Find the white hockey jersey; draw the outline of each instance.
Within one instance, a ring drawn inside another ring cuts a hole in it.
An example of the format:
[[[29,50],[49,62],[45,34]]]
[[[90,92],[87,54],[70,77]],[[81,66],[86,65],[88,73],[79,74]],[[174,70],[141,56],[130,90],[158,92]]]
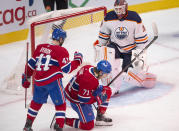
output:
[[[116,43],[119,50],[123,53],[129,52],[137,47],[142,48],[144,48],[145,44],[148,40],[148,36],[147,35],[146,30],[139,15],[136,12],[128,10],[126,16],[120,20],[118,18],[114,10],[108,13],[102,22],[99,34],[99,44],[102,45],[100,46],[105,45],[111,42]]]

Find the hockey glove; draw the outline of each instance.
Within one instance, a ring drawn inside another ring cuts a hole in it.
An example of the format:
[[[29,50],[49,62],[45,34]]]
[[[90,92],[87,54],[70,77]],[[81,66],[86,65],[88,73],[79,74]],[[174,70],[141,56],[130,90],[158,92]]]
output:
[[[74,54],[74,60],[76,60],[80,62],[81,65],[82,63],[83,57],[82,53],[76,52]]]
[[[99,85],[97,89],[93,92],[93,96],[94,96],[96,100],[98,105],[101,105],[103,101],[102,100],[100,97],[102,93],[103,89],[103,86],[101,85]]]
[[[93,96],[95,96],[95,97],[101,94],[103,89],[103,86],[101,85],[99,85],[97,89],[93,92]]]
[[[30,86],[30,78],[27,78],[27,77],[23,72],[22,77],[22,86],[25,88],[29,88]]]

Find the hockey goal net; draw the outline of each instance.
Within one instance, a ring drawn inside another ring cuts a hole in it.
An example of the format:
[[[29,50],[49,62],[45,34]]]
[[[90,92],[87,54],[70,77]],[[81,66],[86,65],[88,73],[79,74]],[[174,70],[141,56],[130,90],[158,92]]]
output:
[[[98,33],[99,29],[96,29],[96,38],[90,38],[88,30],[90,28],[92,28],[88,25],[98,24],[100,27],[100,24],[106,14],[107,10],[106,7],[98,7],[94,8],[90,7],[83,7],[81,8],[77,8],[61,10],[49,12],[35,17],[29,20],[27,23],[29,26],[29,35],[27,41],[25,41],[29,43],[29,51],[28,56],[30,57],[33,53],[35,49],[36,46],[41,43],[46,43],[51,41],[51,35],[52,29],[54,25],[61,26],[67,33],[67,38],[63,46],[69,51],[69,54],[73,53],[75,50],[80,49],[83,51],[87,52],[85,48],[85,47],[80,46],[79,48],[77,43],[81,43],[85,44],[87,42],[93,42],[96,40]],[[26,49],[24,49],[20,59],[17,66],[13,69],[11,73],[4,79],[3,84],[3,89],[8,90],[19,91],[23,90],[21,86],[21,76],[24,71],[24,66],[26,62],[26,60],[27,54]],[[86,38],[86,40],[82,40],[82,38]],[[92,61],[90,60],[86,59],[88,60],[86,61]],[[77,40],[78,42],[75,42]]]

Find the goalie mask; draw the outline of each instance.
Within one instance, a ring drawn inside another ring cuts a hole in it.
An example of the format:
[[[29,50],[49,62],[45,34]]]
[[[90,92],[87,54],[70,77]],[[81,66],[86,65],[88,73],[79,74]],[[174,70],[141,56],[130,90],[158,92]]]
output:
[[[127,0],[116,0],[114,4],[114,10],[117,15],[119,18],[120,19],[125,16],[126,12],[127,12],[128,4],[126,1]]]

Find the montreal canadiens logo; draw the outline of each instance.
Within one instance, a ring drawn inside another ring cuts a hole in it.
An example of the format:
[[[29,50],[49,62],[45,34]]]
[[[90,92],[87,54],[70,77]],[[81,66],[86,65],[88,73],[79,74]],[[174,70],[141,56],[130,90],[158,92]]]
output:
[[[115,37],[119,39],[123,39],[127,37],[128,37],[129,33],[127,29],[124,27],[118,27],[115,31]]]

